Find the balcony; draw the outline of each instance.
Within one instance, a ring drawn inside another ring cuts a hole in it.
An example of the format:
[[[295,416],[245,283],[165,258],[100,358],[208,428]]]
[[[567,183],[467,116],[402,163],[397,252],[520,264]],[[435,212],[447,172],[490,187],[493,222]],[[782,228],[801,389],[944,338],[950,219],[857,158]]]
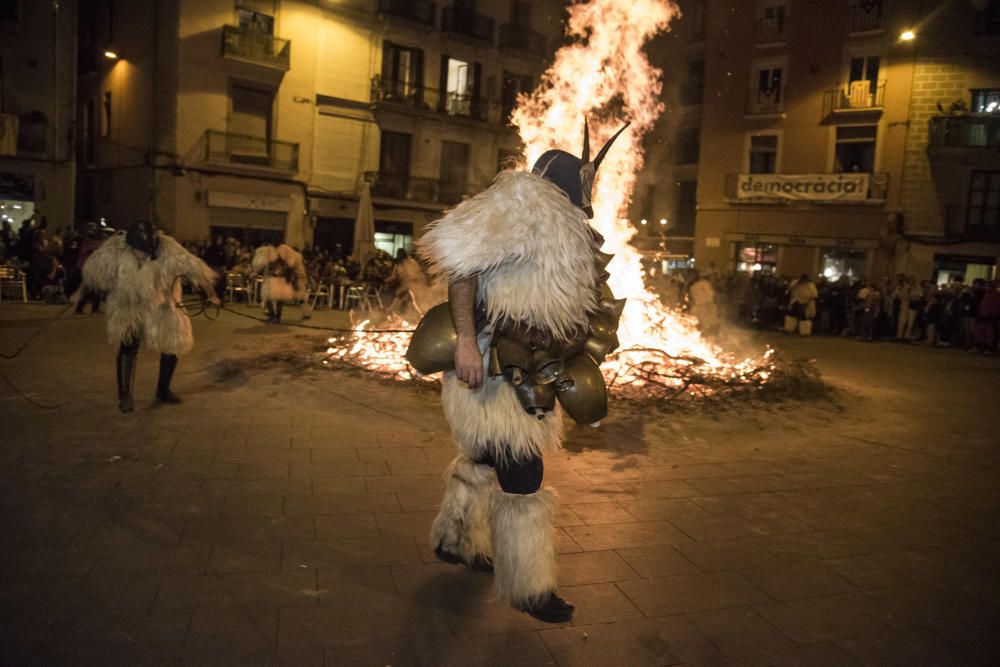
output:
[[[852,82],[848,86],[828,91],[824,95],[824,117],[834,114],[856,112],[879,112],[883,109],[886,83],[880,81],[874,88],[869,80]]]
[[[499,39],[499,45],[501,49],[522,53],[541,59],[545,58],[548,54],[546,39],[543,34],[531,30],[526,26],[514,24],[504,24],[500,26]]]
[[[883,203],[887,196],[889,175],[885,173],[833,173],[811,174],[740,174],[726,174],[724,190],[726,199],[732,204],[789,204],[797,202],[819,204],[861,205]]]
[[[372,183],[372,196],[425,203],[450,205],[460,202],[462,198],[471,192],[469,185],[465,183],[445,183],[436,179],[428,178],[414,177],[407,174],[393,174],[382,172],[365,172],[365,179]]]
[[[259,64],[285,71],[290,68],[290,40],[279,39],[255,29],[229,25],[224,25],[222,51],[224,57],[236,60]]]
[[[370,100],[375,105],[393,105],[405,110],[430,113],[444,113],[450,116],[487,122],[502,123],[500,104],[469,95],[450,93],[423,86],[417,86],[412,83],[388,80],[377,75],[372,78]]]
[[[749,116],[772,116],[779,115],[783,112],[784,100],[784,86],[766,89],[758,88],[749,90],[746,101],[745,113]]]
[[[423,0],[379,0],[379,13],[385,15],[403,19],[433,28],[436,21],[437,8],[436,3]]]
[[[777,16],[758,19],[756,23],[755,40],[757,44],[777,44],[782,43],[786,40],[787,16]]]
[[[263,138],[210,130],[205,133],[204,144],[204,161],[221,162],[262,167],[291,172],[298,172],[299,156],[299,144]]]
[[[849,23],[849,33],[861,33],[877,31],[884,28],[885,11],[884,0],[859,0],[850,6]]]
[[[442,9],[442,31],[474,40],[487,43],[492,46],[494,41],[495,23],[492,18],[462,6],[450,6]]]
[[[982,115],[952,116],[938,116],[931,119],[929,125],[928,149],[932,152],[947,151],[951,149],[975,149],[1000,147],[1000,115],[996,114]]]

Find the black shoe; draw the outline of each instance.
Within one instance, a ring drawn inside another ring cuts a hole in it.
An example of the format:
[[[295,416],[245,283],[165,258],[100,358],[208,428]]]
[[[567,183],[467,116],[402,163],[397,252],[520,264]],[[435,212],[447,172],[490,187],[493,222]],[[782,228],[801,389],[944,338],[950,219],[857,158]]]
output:
[[[545,601],[529,605],[514,605],[519,609],[540,620],[547,623],[564,623],[568,622],[572,619],[575,607],[554,592],[549,594]]]
[[[483,554],[477,554],[471,562],[467,562],[463,557],[445,550],[440,545],[435,548],[435,556],[440,560],[446,563],[452,564],[463,565],[475,571],[479,572],[492,573],[494,568],[491,558]]]
[[[178,360],[177,356],[169,354],[161,354],[160,361],[159,375],[157,385],[156,398],[163,403],[174,404],[178,404],[182,401],[177,395],[173,393],[170,387],[172,379]]]
[[[168,389],[163,392],[158,392],[156,395],[157,400],[163,403],[172,404],[178,404],[182,403],[182,399],[171,391]]]
[[[130,395],[126,395],[119,399],[118,408],[122,414],[132,412],[134,409],[134,403],[133,399]]]

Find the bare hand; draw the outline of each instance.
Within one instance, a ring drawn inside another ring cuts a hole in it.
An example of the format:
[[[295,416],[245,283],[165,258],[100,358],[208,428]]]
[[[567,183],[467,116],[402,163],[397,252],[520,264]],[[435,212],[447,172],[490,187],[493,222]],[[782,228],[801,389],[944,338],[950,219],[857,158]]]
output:
[[[483,357],[474,338],[459,338],[455,356],[455,366],[456,376],[462,381],[466,383],[470,389],[476,390],[481,386],[484,378],[484,368]]]

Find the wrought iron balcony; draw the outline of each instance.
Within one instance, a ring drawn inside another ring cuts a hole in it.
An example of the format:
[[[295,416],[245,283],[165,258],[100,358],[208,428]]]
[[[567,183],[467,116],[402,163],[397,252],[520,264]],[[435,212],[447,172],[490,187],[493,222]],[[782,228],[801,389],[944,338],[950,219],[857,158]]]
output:
[[[880,111],[884,106],[885,89],[886,85],[885,81],[880,82],[873,87],[869,81],[855,81],[845,87],[827,91],[824,96],[824,115],[829,115],[833,113],[860,111]]]
[[[418,86],[408,82],[388,80],[377,75],[372,78],[370,99],[373,104],[390,104],[428,112],[440,112],[451,116],[469,118],[482,121],[498,123],[502,122],[500,105],[495,102],[470,95],[445,92],[425,86]]]
[[[462,6],[450,6],[442,9],[442,31],[452,33],[488,43],[492,45],[494,41],[495,23],[493,19],[489,17]]]
[[[784,16],[778,16],[757,19],[755,35],[757,44],[771,44],[785,42],[786,36],[788,17]]]
[[[379,13],[400,18],[432,27],[435,27],[437,3],[424,0],[379,0]]]
[[[746,102],[745,113],[748,115],[770,115],[782,113],[784,108],[784,86],[769,88],[755,88],[748,91]]]
[[[466,183],[446,182],[430,178],[413,177],[407,174],[396,174],[384,172],[365,172],[365,179],[372,183],[372,196],[434,204],[456,204],[465,196],[471,192],[470,185]]]
[[[933,151],[944,149],[964,149],[995,148],[1000,147],[1000,114],[976,114],[963,116],[938,116],[930,119],[928,148]]]
[[[226,162],[260,166],[294,172],[298,170],[299,158],[299,144],[257,137],[210,130],[205,133],[204,147],[204,157],[205,161]]]
[[[239,60],[252,62],[287,71],[290,66],[290,41],[278,38],[255,29],[229,25],[224,25],[222,51],[225,57]]]
[[[883,29],[885,16],[885,0],[859,0],[851,5],[849,19],[849,32],[855,33],[875,31]]]
[[[547,56],[547,43],[544,35],[532,30],[526,26],[508,23],[500,26],[499,39],[499,46],[504,49],[520,52],[541,58]]]

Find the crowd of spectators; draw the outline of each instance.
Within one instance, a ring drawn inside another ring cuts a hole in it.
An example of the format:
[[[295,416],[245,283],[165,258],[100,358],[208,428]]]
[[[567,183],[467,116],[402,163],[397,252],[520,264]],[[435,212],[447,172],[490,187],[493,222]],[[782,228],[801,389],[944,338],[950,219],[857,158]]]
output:
[[[711,272],[706,276],[713,286],[720,317],[725,321],[749,327],[790,331],[789,320],[809,320],[812,334],[853,337],[863,341],[896,341],[993,353],[997,351],[1000,323],[1000,281],[977,279],[967,285],[960,277],[939,285],[927,280],[919,281],[912,276],[899,275],[893,280],[873,281],[842,276],[835,280],[820,277],[814,281],[809,277],[783,277],[761,272],[754,275],[743,273],[722,274]]]
[[[992,353],[997,351],[1000,326],[1000,281],[977,279],[968,285],[959,277],[944,285],[903,275],[879,281],[852,279],[845,275],[837,279],[777,276],[768,272],[722,274],[712,265],[702,271],[692,270],[648,276],[666,306],[686,310],[696,317],[704,333],[715,334],[721,322],[763,329],[836,336],[850,336],[867,342],[892,340]],[[50,231],[45,217],[38,210],[16,230],[7,220],[0,227],[0,263],[13,265],[25,273],[29,299],[62,304],[81,284],[83,263],[112,230],[89,222],[80,228]],[[310,286],[364,284],[380,290],[393,288],[398,280],[396,268],[407,257],[404,251],[394,258],[379,249],[363,265],[338,245],[331,249],[306,248],[303,252]],[[233,237],[215,236],[200,242],[184,242],[185,246],[220,274],[219,294],[225,294],[225,273],[236,273],[249,280],[253,275],[252,260],[254,249]],[[93,312],[99,311],[100,300],[93,295],[83,295],[77,306],[80,313],[88,302]]]

